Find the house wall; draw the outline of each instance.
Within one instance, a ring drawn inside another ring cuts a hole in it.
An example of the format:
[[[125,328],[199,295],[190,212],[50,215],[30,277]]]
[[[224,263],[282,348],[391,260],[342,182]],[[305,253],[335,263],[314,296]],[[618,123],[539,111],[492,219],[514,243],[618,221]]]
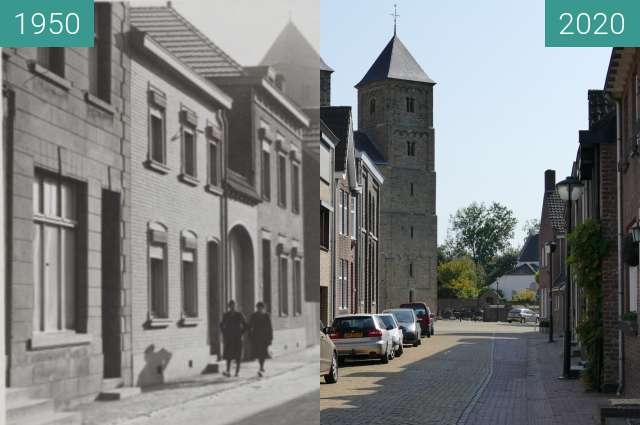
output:
[[[634,60],[626,82],[624,96],[621,101],[622,141],[622,150],[621,154],[622,162],[622,229],[623,235],[627,235],[631,227],[638,219],[640,204],[640,164],[637,158],[629,156],[633,149],[634,140],[633,136],[639,111],[636,111],[637,85],[635,78],[640,70],[638,53],[636,51]],[[636,397],[640,396],[640,337],[624,335],[624,388],[626,396]],[[629,267],[625,263],[625,268],[623,276],[624,282],[624,298],[623,311],[638,310],[637,299],[635,305],[630,305],[629,295],[631,285],[639,286],[637,281],[630,281],[628,271]]]
[[[213,122],[220,108],[210,100],[203,97],[180,81],[160,71],[167,67],[138,55],[132,62],[132,136],[133,144],[131,160],[132,172],[132,251],[134,259],[131,273],[134,284],[132,297],[133,309],[133,372],[135,385],[145,386],[173,380],[179,377],[200,374],[208,364],[210,352],[208,330],[219,323],[208,323],[208,280],[210,271],[207,266],[207,240],[221,240],[221,197],[204,189],[207,182],[207,157],[204,130],[208,121]],[[148,254],[149,226],[150,222],[159,222],[167,228],[168,304],[170,323],[165,327],[152,327],[149,323],[149,259]],[[166,144],[168,173],[159,173],[145,166],[148,157],[148,98],[149,83],[166,95]],[[198,322],[193,326],[182,326],[181,235],[182,231],[193,231],[197,236]],[[180,112],[182,105],[194,111],[198,116],[197,135],[197,184],[191,185],[180,180],[182,151]]]
[[[54,398],[57,405],[68,405],[92,399],[100,389],[103,376],[101,280],[102,200],[103,188],[121,194],[121,278],[122,299],[127,303],[130,298],[130,277],[127,272],[131,263],[128,241],[130,205],[127,194],[130,186],[129,87],[129,60],[120,50],[116,41],[128,27],[124,4],[114,3],[112,7],[111,82],[111,112],[86,101],[85,93],[89,88],[88,58],[89,48],[65,48],[65,88],[32,71],[29,63],[37,59],[37,48],[3,49],[4,84],[15,96],[15,117],[12,126],[8,188],[10,192],[9,221],[11,251],[8,264],[9,282],[7,295],[8,337],[8,379],[10,387],[34,387],[38,396]],[[75,181],[81,189],[77,199],[82,206],[78,231],[76,303],[77,332],[90,338],[88,343],[52,348],[33,349],[34,285],[33,258],[34,254],[33,185],[36,168]],[[123,324],[122,369],[123,378],[129,379],[130,325],[129,304],[123,306],[121,320]]]

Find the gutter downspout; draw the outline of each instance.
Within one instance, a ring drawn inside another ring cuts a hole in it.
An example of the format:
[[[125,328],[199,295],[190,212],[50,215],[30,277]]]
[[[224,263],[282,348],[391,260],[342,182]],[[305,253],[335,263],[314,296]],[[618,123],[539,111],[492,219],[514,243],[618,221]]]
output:
[[[618,274],[617,278],[618,286],[618,320],[622,318],[623,288],[622,275],[623,277],[622,246],[622,178],[621,155],[622,140],[621,129],[621,114],[620,101],[616,99],[616,130],[617,180],[617,256]],[[621,329],[618,329],[618,387],[616,392],[618,396],[622,393],[624,386],[624,358],[623,333]]]

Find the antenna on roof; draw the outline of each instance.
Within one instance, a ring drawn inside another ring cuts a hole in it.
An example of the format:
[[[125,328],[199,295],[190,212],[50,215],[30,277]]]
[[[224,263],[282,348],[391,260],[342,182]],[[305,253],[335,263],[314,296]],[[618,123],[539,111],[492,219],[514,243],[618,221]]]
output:
[[[394,36],[396,36],[397,26],[397,19],[400,15],[397,14],[397,4],[394,4],[394,12],[393,14],[389,14],[393,17],[394,21]]]

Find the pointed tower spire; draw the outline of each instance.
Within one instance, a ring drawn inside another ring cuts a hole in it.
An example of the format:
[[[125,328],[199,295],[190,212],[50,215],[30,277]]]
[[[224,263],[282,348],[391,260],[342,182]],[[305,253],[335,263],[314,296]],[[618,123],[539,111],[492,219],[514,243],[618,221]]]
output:
[[[393,17],[394,21],[394,37],[396,36],[397,30],[397,19],[400,15],[397,14],[397,4],[394,4],[394,12],[393,14],[389,14]]]

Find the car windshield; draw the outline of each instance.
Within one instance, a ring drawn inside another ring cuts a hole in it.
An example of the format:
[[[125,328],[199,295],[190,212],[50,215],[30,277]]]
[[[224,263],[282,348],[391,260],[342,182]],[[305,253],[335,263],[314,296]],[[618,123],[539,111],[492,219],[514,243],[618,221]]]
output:
[[[395,322],[392,316],[390,315],[381,315],[380,317],[386,327],[390,327],[390,326],[394,328],[396,327]]]
[[[355,330],[367,330],[375,328],[375,325],[372,317],[368,316],[356,316],[350,317],[336,318],[333,323],[333,328],[342,332],[345,332]]]
[[[406,323],[409,322],[413,322],[413,316],[411,312],[409,311],[393,311],[392,313],[398,322],[402,322]]]

